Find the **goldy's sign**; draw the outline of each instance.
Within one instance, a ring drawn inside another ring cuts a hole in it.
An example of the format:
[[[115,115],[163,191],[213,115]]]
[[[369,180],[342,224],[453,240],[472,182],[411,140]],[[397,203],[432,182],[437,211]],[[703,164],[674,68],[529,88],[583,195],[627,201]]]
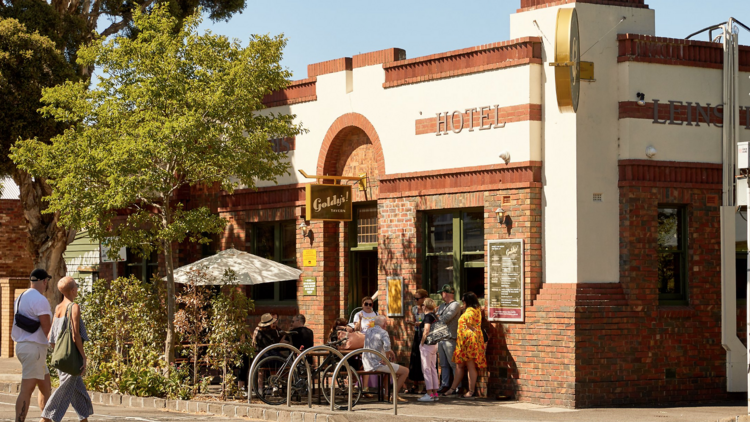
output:
[[[334,221],[352,221],[352,192],[351,185],[313,184],[308,184],[306,187],[306,219],[311,220]]]

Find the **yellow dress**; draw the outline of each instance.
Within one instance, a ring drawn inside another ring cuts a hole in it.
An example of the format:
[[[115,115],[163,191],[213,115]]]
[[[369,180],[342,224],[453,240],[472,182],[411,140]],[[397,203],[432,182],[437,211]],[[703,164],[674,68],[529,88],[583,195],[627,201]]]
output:
[[[478,369],[485,368],[487,365],[485,354],[485,346],[483,336],[481,329],[481,310],[469,307],[459,319],[458,326],[456,346],[453,356],[453,361],[457,363],[462,363],[473,359]]]

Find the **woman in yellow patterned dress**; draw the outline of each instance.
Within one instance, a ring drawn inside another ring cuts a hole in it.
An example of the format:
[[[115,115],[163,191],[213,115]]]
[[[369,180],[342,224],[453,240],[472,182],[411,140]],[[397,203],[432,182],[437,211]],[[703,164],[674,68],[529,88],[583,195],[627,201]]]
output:
[[[456,364],[456,373],[451,389],[445,392],[446,396],[452,394],[463,379],[464,373],[468,372],[469,387],[467,392],[462,398],[471,399],[475,398],[475,389],[477,377],[477,369],[486,368],[485,345],[481,328],[482,312],[477,296],[472,292],[467,292],[462,297],[462,306],[465,310],[458,323],[458,330],[455,351],[453,355],[453,360]]]

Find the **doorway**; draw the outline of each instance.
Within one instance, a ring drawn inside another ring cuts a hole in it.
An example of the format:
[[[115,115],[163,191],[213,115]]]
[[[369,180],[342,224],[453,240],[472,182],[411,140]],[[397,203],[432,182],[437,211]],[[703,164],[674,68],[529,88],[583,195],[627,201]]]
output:
[[[350,285],[350,311],[361,306],[361,299],[365,296],[373,295],[378,289],[378,253],[376,249],[373,251],[352,251],[352,262],[353,266],[352,277]],[[376,300],[373,311],[377,312],[378,308],[378,303]]]

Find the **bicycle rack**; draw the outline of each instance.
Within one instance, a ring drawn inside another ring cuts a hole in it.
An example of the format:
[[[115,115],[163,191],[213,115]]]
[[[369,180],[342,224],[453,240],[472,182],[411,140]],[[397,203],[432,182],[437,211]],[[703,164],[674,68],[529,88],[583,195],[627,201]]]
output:
[[[260,362],[262,356],[269,351],[276,348],[285,348],[290,350],[296,354],[301,354],[300,350],[288,344],[282,343],[278,343],[267,347],[257,354],[256,355],[257,358],[253,360],[248,374],[248,403],[250,403],[252,398],[252,375],[255,368],[258,362]],[[305,362],[308,373],[310,373],[309,365],[306,360]],[[292,390],[289,387],[288,390]]]
[[[324,350],[334,353],[343,360],[345,356],[339,351],[332,347],[324,345],[318,345],[304,350],[294,361],[288,377],[287,385],[292,385],[292,377],[294,374],[294,370],[307,353],[315,351]],[[310,367],[305,359],[306,364],[307,374],[308,396],[308,407],[312,408],[312,383]],[[292,388],[287,388],[287,407],[291,407],[291,398]],[[347,368],[350,381],[350,385],[353,381],[352,372],[350,367],[347,363]],[[333,384],[335,384],[335,377],[334,380]]]
[[[332,379],[335,380],[339,373],[343,364],[346,364],[348,368],[350,366],[346,363],[348,359],[366,352],[374,354],[380,357],[387,365],[391,374],[394,386],[392,395],[393,399],[393,406],[394,416],[397,416],[397,398],[398,394],[396,373],[388,359],[385,355],[372,349],[362,348],[353,351],[347,354],[337,365],[333,373]],[[353,382],[350,381],[348,391],[348,406],[347,411],[352,413],[353,389]],[[336,385],[334,381],[331,386],[331,411],[335,411],[335,389]]]

